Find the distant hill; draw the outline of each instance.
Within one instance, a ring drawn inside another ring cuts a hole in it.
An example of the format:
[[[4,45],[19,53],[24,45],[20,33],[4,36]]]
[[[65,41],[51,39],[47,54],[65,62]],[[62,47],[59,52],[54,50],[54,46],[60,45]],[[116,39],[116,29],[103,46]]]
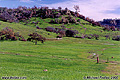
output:
[[[120,19],[103,19],[105,20],[101,21],[100,22],[101,25],[105,25],[114,26],[120,28]]]
[[[77,17],[82,19],[85,20],[90,23],[94,26],[100,26],[100,25],[99,23],[94,21],[94,20],[84,16],[84,15],[79,14],[77,11],[75,12],[72,11],[67,8],[63,9],[60,7],[57,8],[59,9],[50,9],[47,7],[39,7],[41,8],[36,7],[30,8],[24,7],[20,7],[13,9],[9,9],[5,7],[0,7],[0,20],[7,22],[15,22],[24,21],[29,19],[33,17],[39,17],[43,19],[48,18],[58,18],[64,15],[69,15],[69,20],[68,19],[66,21],[65,19],[61,21],[60,22],[60,23],[64,23],[67,24],[68,22],[69,21],[70,23],[74,23],[78,21],[76,20],[70,19],[70,17]]]
[[[59,9],[50,9],[47,7],[36,7],[30,8],[24,7],[20,7],[12,9],[4,8],[5,7],[0,7],[0,21],[1,19],[0,26],[2,28],[6,27],[10,27],[16,30],[14,31],[16,32],[20,32],[25,38],[26,39],[28,38],[28,34],[30,34],[36,32],[40,34],[44,37],[51,38],[60,37],[72,37],[84,39],[85,38],[92,39],[96,39],[96,40],[105,38],[107,36],[112,37],[117,36],[120,34],[116,32],[120,31],[114,26],[108,26],[104,25],[100,22],[95,22],[94,20],[84,16],[84,15],[79,14],[76,10],[76,12],[74,12],[68,9],[67,8],[63,9],[60,7],[57,8]],[[29,30],[24,30],[24,28],[27,29]],[[19,27],[18,29],[18,25],[20,25]],[[11,26],[8,26],[9,25]]]

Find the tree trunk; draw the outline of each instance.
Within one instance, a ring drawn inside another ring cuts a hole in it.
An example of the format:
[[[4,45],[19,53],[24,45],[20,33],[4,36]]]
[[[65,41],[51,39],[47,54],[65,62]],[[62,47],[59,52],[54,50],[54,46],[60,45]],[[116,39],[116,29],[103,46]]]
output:
[[[107,62],[109,62],[109,58],[107,58]]]
[[[37,40],[35,40],[35,45],[37,45]]]

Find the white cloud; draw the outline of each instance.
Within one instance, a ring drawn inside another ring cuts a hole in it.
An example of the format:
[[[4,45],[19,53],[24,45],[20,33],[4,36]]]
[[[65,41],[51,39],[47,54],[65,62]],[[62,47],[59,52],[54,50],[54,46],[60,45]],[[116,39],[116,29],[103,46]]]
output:
[[[47,5],[49,4],[40,4],[43,6],[47,6],[51,8],[54,8],[52,7],[56,8],[60,6],[63,8],[67,7],[68,8],[71,10],[74,10],[74,5],[79,5],[80,9],[80,14],[82,14],[86,16],[87,17],[93,18],[93,19],[97,21],[97,20],[101,20],[105,18],[120,18],[120,15],[112,13],[108,13],[105,11],[112,11],[116,10],[119,6],[120,2],[120,0],[69,0],[69,1],[52,4]]]
[[[27,0],[20,0],[20,2],[33,2],[35,1]]]

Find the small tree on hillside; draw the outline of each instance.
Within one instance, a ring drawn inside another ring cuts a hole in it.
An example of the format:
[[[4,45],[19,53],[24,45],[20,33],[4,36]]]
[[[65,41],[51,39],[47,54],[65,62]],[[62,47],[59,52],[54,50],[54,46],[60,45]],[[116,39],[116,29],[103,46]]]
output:
[[[80,10],[78,5],[74,5],[74,10],[75,8],[76,12],[80,12]]]
[[[29,39],[28,37],[27,41],[33,41],[31,42],[35,41],[35,45],[37,45],[37,41],[41,41],[41,43],[45,43],[43,42],[47,39],[44,37],[43,37],[40,35],[36,33],[31,33],[33,34],[29,34]]]
[[[61,11],[62,9],[62,7],[58,7],[58,10]]]

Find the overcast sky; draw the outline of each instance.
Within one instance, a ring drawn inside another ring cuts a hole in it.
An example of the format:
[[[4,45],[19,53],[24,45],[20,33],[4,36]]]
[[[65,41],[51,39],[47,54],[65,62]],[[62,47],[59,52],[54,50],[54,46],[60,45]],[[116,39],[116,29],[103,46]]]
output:
[[[16,7],[20,6],[33,7],[34,5],[38,7],[44,6],[48,6],[50,8],[56,8],[60,6],[64,9],[65,8],[67,7],[69,9],[73,11],[74,11],[74,5],[79,5],[80,9],[80,14],[82,14],[87,17],[94,19],[96,21],[103,20],[101,19],[111,18],[115,19],[116,18],[120,18],[120,0],[0,0],[0,7],[16,8]]]

